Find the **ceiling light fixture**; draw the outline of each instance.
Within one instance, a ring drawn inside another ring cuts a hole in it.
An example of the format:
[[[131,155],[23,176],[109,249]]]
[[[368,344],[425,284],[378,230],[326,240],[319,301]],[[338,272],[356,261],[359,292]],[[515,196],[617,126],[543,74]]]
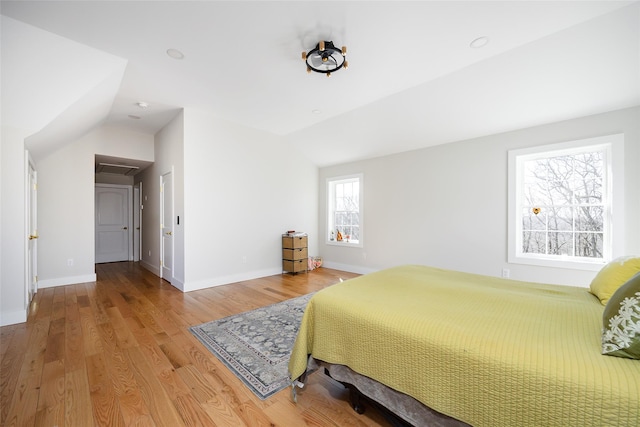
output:
[[[341,49],[339,49],[335,46],[332,41],[320,41],[316,46],[316,47],[308,52],[302,52],[302,60],[306,62],[308,74],[313,71],[326,74],[328,78],[332,73],[342,68],[347,69],[348,67],[348,62],[346,58],[347,47],[343,45]]]
[[[127,116],[131,119],[137,120],[141,119],[141,117],[136,115],[129,115]]]
[[[142,109],[146,109],[150,106],[149,105],[147,102],[141,101],[134,104],[136,105],[140,108]]]
[[[184,54],[180,51],[176,49],[171,48],[166,51],[166,52],[168,56],[174,59],[180,60],[184,58]]]
[[[483,47],[487,45],[489,41],[489,37],[483,36],[475,39],[471,42],[469,46],[472,48],[479,48]]]

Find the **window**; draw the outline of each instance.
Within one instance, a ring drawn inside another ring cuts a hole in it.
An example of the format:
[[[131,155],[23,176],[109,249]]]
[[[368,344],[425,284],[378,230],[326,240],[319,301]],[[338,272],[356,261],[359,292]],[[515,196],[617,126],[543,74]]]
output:
[[[622,162],[614,162],[614,151],[622,151],[622,135],[615,135],[509,152],[509,218],[509,261],[514,262],[561,267],[596,269],[612,258],[614,234],[613,223],[618,224],[613,218],[614,195],[622,199],[621,190],[614,194],[612,183],[621,184],[622,176],[618,171],[619,181],[613,171],[622,168]]]
[[[362,174],[335,178],[328,178],[327,183],[327,243],[334,244],[362,247]]]

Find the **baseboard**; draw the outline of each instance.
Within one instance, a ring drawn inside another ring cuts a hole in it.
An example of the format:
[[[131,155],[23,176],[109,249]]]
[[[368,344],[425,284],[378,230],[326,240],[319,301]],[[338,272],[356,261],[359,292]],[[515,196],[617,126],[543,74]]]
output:
[[[26,322],[27,318],[27,310],[26,309],[22,310],[18,310],[9,312],[5,311],[0,312],[0,326],[6,326]]]
[[[38,280],[38,289],[45,288],[60,286],[82,283],[92,282],[96,282],[96,273],[92,274],[76,276],[63,277],[54,279]]]
[[[188,292],[223,285],[270,276],[281,274],[282,270],[279,268],[272,268],[246,272],[202,280],[191,282],[187,282],[183,284],[183,292]]]
[[[149,271],[156,276],[160,277],[160,267],[151,264],[143,260],[138,261],[142,267]],[[176,287],[180,291],[184,292],[184,284],[179,280],[175,278],[168,279],[164,277],[164,280],[167,280],[172,286]]]
[[[281,274],[282,270],[278,267],[245,272],[224,276],[210,278],[202,280],[188,282],[188,281],[183,282],[174,278],[169,281],[172,285],[183,292],[189,292],[253,279]],[[350,272],[360,274],[364,274],[373,272],[378,270],[363,267],[324,261],[323,267]],[[159,277],[159,266],[155,266],[141,259],[140,265]]]
[[[159,266],[151,264],[148,262],[144,260],[140,260],[140,265],[147,270],[156,275],[159,276]]]
[[[365,267],[345,264],[324,260],[322,267],[354,273],[361,274],[366,274],[378,271],[378,269],[373,269]]]
[[[175,278],[173,278],[169,281],[170,283],[170,284],[179,290],[183,292],[185,292],[184,287],[184,283],[179,280]]]
[[[172,283],[179,289],[179,285],[183,286],[181,290],[184,292],[189,292],[233,283],[281,274],[282,270],[279,268],[266,269],[246,272],[191,282],[179,283]],[[379,270],[358,266],[329,262],[324,261],[323,267],[360,274],[366,274]]]

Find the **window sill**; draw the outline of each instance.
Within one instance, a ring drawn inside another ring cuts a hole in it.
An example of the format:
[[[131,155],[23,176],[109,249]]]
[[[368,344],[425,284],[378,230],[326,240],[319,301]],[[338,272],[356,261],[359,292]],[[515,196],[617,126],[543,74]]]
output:
[[[608,262],[604,260],[578,260],[564,259],[537,257],[533,256],[529,257],[525,256],[509,256],[508,262],[514,264],[519,264],[558,268],[578,270],[589,271],[599,271]]]
[[[343,242],[337,241],[331,241],[329,240],[325,242],[327,245],[345,247],[362,248],[363,246],[361,242],[356,243],[341,241]]]

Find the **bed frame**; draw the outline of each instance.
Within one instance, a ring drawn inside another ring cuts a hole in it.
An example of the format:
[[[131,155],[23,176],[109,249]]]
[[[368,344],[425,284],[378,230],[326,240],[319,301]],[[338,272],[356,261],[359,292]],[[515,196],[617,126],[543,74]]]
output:
[[[395,427],[423,426],[438,427],[471,427],[465,423],[436,411],[426,406],[412,397],[392,389],[370,378],[359,374],[346,366],[327,363],[310,357],[307,372],[312,372],[322,367],[326,375],[345,386],[350,392],[350,403],[355,412],[362,414],[366,411],[366,404],[372,404],[382,411],[388,421]]]

